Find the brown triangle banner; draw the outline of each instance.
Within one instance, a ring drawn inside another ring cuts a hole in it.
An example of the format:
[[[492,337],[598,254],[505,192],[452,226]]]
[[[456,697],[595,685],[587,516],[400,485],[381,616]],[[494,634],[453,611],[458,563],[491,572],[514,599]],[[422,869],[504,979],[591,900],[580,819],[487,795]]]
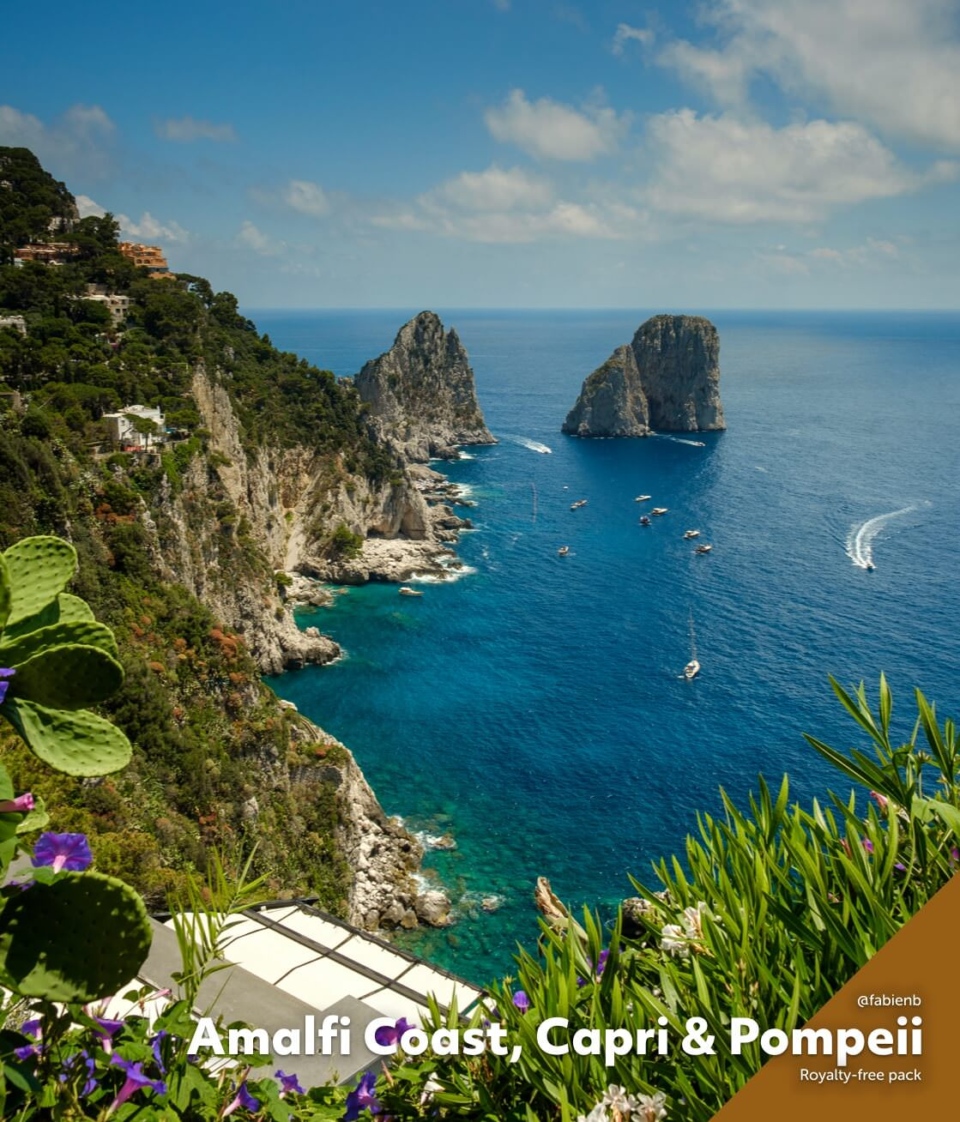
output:
[[[943,1119],[960,1116],[957,1101],[958,1017],[960,1013],[960,967],[957,963],[957,946],[960,933],[960,876],[955,876],[804,1026],[805,1030],[827,1029],[834,1041],[832,1055],[784,1054],[773,1057],[714,1117],[714,1122],[810,1122],[873,1122],[877,1117]],[[870,1050],[871,1034],[879,1031],[872,1039],[878,1051],[893,1051],[885,1056]],[[850,1046],[841,1057],[838,1046],[841,1040]]]

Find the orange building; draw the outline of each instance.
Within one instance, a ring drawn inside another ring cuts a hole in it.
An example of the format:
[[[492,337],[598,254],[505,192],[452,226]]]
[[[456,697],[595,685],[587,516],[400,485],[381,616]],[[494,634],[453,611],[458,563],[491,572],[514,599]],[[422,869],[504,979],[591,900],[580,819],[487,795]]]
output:
[[[165,256],[160,247],[128,242],[119,242],[119,251],[136,266],[148,269],[153,277],[167,277],[171,276]]]

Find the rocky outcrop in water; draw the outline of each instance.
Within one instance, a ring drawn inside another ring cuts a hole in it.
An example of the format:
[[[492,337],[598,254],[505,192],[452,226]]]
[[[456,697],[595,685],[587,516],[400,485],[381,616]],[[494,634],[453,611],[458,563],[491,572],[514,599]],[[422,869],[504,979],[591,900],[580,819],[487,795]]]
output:
[[[639,327],[630,345],[619,347],[608,360],[585,380],[580,396],[561,427],[566,434],[589,437],[645,436],[656,430],[689,432],[724,429],[725,425],[719,391],[719,338],[714,324],[702,317],[682,315],[657,315]]]
[[[376,435],[406,460],[422,463],[433,457],[456,459],[456,446],[497,443],[486,426],[476,395],[474,377],[467,355],[454,329],[446,333],[437,314],[425,310],[401,328],[391,349],[365,365],[355,379],[355,386],[369,409],[369,416]]]

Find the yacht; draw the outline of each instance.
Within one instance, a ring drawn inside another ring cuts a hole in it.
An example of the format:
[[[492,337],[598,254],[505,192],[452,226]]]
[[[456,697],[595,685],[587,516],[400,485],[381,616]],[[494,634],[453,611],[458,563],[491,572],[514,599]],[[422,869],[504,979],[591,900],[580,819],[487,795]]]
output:
[[[691,529],[684,532],[684,539],[689,540],[695,539],[700,536],[700,531],[696,529]]]
[[[570,509],[575,510],[580,508],[586,505],[588,500],[586,499],[576,500],[573,504],[572,502]]]
[[[558,550],[558,556],[566,556],[569,552],[569,546],[563,545]]]
[[[691,680],[699,674],[701,667],[699,662],[697,659],[693,659],[687,663],[683,670],[683,676],[687,681]]]
[[[652,496],[647,494],[642,494],[635,497],[635,502],[641,502],[650,500]]]
[[[668,512],[668,508],[662,507],[656,507],[651,510],[651,515],[662,515]]]
[[[712,549],[712,545],[708,544],[700,544],[695,547],[695,553],[700,554],[705,554],[709,553]]]
[[[400,595],[419,597],[423,595],[423,593],[408,586],[402,586],[398,589]]]

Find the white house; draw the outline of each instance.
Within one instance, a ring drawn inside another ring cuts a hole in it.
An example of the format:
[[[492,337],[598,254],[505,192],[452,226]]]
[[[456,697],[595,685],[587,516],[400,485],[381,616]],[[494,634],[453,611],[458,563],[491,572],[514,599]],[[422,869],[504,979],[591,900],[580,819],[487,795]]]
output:
[[[160,409],[138,405],[126,406],[121,412],[104,414],[102,418],[106,427],[108,438],[128,450],[144,450],[164,443],[166,438],[165,427],[165,418]],[[153,431],[143,432],[139,431],[138,421],[151,422],[154,427]]]

